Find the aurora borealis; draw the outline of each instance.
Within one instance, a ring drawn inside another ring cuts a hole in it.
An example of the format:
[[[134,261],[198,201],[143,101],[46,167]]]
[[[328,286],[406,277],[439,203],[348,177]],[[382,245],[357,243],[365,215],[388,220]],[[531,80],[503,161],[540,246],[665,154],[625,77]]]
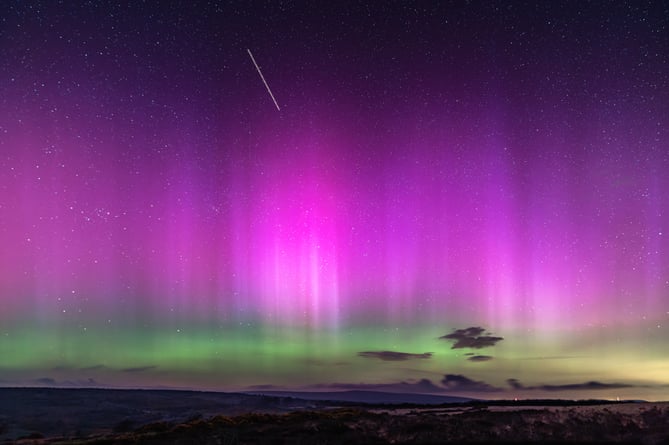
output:
[[[251,388],[379,388],[454,393],[482,397],[580,397],[669,399],[669,8],[662,2],[466,2],[312,5],[276,2],[265,5],[229,4],[79,2],[75,5],[9,1],[0,10],[0,384],[203,388],[226,390]],[[247,54],[250,48],[282,109],[276,109]]]

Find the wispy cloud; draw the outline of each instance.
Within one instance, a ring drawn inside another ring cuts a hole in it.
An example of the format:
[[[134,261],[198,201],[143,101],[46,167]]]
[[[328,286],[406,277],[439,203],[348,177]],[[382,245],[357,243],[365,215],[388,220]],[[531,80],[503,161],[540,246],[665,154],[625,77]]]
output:
[[[537,390],[553,392],[566,391],[593,390],[597,390],[616,389],[637,387],[637,385],[618,383],[605,383],[597,381],[590,381],[582,383],[578,383],[555,385],[550,385],[546,384],[534,386],[524,386],[521,382],[516,379],[508,379],[507,382],[512,389],[519,390]]]
[[[503,389],[491,385],[482,381],[476,381],[462,375],[456,374],[448,374],[440,381],[449,392],[496,392],[503,391]]]
[[[260,384],[258,385],[252,385],[247,387],[247,390],[257,391],[261,391],[263,390],[267,391],[272,390],[280,390],[285,389],[285,388],[271,384]]]
[[[128,373],[139,373],[151,370],[157,368],[157,366],[153,365],[149,366],[137,367],[133,367],[121,369],[121,372]]]
[[[507,379],[508,387],[499,387],[484,381],[476,380],[460,374],[445,374],[439,382],[435,383],[428,378],[414,379],[399,382],[377,383],[326,383],[304,386],[300,390],[323,390],[327,391],[356,390],[409,393],[423,393],[446,394],[464,393],[475,394],[498,393],[508,393],[512,391],[542,391],[547,392],[600,390],[639,387],[643,386],[621,383],[605,383],[594,381],[579,383],[552,385],[545,384],[533,386],[525,386],[517,379]],[[257,391],[273,391],[287,390],[283,387],[268,384],[248,387],[248,390]]]
[[[45,386],[54,387],[87,387],[94,386],[99,387],[104,385],[91,378],[84,379],[66,380],[61,381],[51,377],[43,377],[34,379],[27,382],[28,384],[33,385]],[[23,382],[11,382],[16,384],[20,384]]]
[[[53,386],[57,384],[57,382],[54,378],[48,377],[44,377],[36,379],[31,382],[35,384]]]
[[[432,352],[418,353],[412,353],[389,351],[365,351],[357,353],[360,357],[377,359],[385,361],[405,361],[415,359],[430,359],[433,354]]]
[[[507,384],[513,389],[519,390],[524,388],[524,387],[520,382],[518,379],[512,378],[511,379],[507,379]]]
[[[493,360],[493,358],[492,356],[484,355],[473,355],[468,358],[469,361],[476,362],[483,362]]]
[[[418,393],[441,393],[446,392],[446,388],[438,386],[428,379],[421,379],[417,381],[404,381],[392,383],[364,384],[366,383],[338,383],[313,385],[308,388],[310,389],[343,390],[363,390],[382,391],[395,392]]]

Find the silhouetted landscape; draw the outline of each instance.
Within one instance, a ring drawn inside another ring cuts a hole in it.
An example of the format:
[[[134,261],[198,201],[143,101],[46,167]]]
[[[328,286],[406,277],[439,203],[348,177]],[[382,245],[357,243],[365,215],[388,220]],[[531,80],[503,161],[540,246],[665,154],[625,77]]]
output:
[[[669,385],[669,0],[229,1],[0,0],[0,444],[264,444],[621,443],[669,445]]]
[[[304,398],[337,398],[336,392],[303,394],[293,392],[280,395],[157,390],[57,389],[52,388],[0,388],[0,442],[35,444],[132,444],[376,444],[499,443],[600,443],[669,444],[669,403],[539,400],[505,401],[486,401],[474,400],[437,404],[439,396],[422,395],[433,403],[382,403],[377,400],[398,400],[415,398],[416,394],[397,394],[363,391],[343,392],[339,396],[342,400],[308,400]],[[373,403],[349,400],[366,397]]]

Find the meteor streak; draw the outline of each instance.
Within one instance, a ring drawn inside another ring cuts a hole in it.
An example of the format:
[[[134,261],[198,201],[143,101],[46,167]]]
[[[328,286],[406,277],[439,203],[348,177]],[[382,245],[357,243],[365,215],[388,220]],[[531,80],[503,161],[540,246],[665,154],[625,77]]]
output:
[[[274,96],[257,63],[250,50],[247,47],[247,51],[251,59],[261,78],[261,79],[265,86],[275,105],[278,111],[280,111],[280,108]]]

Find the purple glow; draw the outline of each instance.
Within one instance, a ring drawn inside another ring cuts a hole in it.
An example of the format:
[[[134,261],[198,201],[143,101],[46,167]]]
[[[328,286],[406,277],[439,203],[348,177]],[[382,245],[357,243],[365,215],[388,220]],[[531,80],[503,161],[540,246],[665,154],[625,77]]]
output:
[[[158,338],[171,340],[212,376],[235,367],[211,365],[210,356],[253,346],[243,370],[267,372],[243,384],[274,384],[274,352],[263,349],[277,332],[300,337],[281,351],[285,360],[310,360],[322,352],[336,364],[350,359],[352,379],[436,379],[430,372],[467,375],[477,382],[502,375],[473,376],[438,337],[453,329],[480,326],[510,340],[500,345],[500,361],[462,362],[476,370],[506,362],[505,375],[533,385],[565,383],[539,381],[540,371],[516,360],[531,350],[572,357],[591,367],[581,381],[618,377],[587,361],[608,353],[611,368],[631,354],[648,353],[645,380],[664,385],[666,331],[669,324],[669,46],[664,2],[607,5],[551,2],[414,5],[402,2],[385,8],[325,6],[313,8],[280,3],[245,8],[226,3],[200,7],[135,4],[128,6],[84,4],[66,10],[58,5],[37,5],[4,5],[0,35],[0,351],[12,356],[15,369],[50,369],[55,366],[166,369],[177,383],[183,356],[173,358],[173,344],[157,346]],[[391,374],[389,364],[356,354],[382,351],[405,358],[432,352],[421,375]],[[113,337],[114,364],[93,361],[101,340]],[[574,353],[573,337],[584,331],[596,350]],[[251,50],[281,108],[277,110],[246,50]],[[415,333],[386,344],[377,339],[405,328]],[[576,365],[549,362],[555,380]],[[138,347],[108,333],[106,329],[143,340]],[[35,348],[47,338],[58,344],[39,357]],[[333,341],[326,347],[309,339],[318,333]],[[628,349],[609,355],[619,340]],[[332,371],[329,383],[343,381]]]

